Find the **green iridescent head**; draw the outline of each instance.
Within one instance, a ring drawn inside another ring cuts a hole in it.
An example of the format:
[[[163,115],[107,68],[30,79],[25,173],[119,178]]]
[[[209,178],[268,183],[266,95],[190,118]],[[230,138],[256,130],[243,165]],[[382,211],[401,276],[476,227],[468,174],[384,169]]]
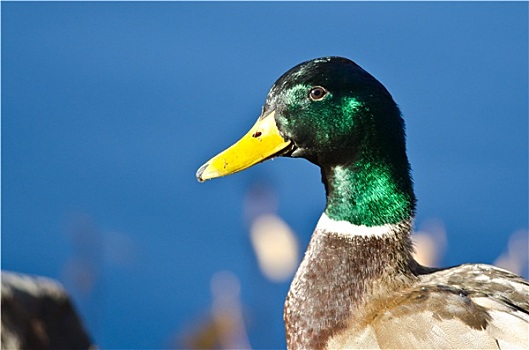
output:
[[[270,110],[275,110],[275,118],[279,129],[283,136],[293,142],[295,149],[289,156],[306,158],[319,165],[332,165],[347,164],[354,160],[366,146],[370,151],[389,156],[396,149],[405,150],[404,124],[396,105],[386,88],[372,76],[352,61],[339,57],[327,57],[313,60],[299,64],[288,71],[278,79],[269,92],[264,109],[264,115]]]
[[[327,194],[326,214],[334,220],[345,220],[355,224],[369,226],[401,222],[414,216],[415,202],[409,164],[406,153],[404,123],[399,110],[391,95],[381,83],[355,63],[347,59],[339,57],[325,57],[302,63],[291,69],[278,79],[269,92],[264,109],[264,115],[273,109],[278,130],[284,138],[292,143],[288,156],[305,158],[321,167]]]
[[[265,160],[278,156],[303,157],[320,166],[327,194],[326,214],[333,220],[345,220],[354,224],[370,226],[401,222],[413,216],[415,200],[405,146],[404,124],[397,106],[383,85],[352,61],[339,57],[325,57],[301,63],[288,71],[277,80],[269,92],[261,115],[250,131],[235,144],[211,159],[197,170],[197,179],[201,181],[236,173]]]

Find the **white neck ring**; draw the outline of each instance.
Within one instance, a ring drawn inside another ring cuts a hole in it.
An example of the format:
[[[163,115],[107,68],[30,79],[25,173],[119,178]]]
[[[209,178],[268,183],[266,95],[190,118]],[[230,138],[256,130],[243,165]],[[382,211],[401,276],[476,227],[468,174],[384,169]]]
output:
[[[389,224],[374,226],[356,225],[344,220],[337,221],[329,218],[324,212],[317,223],[316,230],[331,232],[339,235],[348,236],[375,237],[386,237],[395,233],[398,229],[398,224]]]

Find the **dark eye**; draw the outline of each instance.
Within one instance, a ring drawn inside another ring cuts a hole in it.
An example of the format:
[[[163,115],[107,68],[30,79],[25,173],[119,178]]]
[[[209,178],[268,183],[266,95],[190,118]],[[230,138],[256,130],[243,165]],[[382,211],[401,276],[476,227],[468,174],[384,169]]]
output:
[[[309,98],[314,101],[318,101],[323,99],[327,93],[327,92],[323,87],[319,86],[316,86],[312,88],[309,93]]]

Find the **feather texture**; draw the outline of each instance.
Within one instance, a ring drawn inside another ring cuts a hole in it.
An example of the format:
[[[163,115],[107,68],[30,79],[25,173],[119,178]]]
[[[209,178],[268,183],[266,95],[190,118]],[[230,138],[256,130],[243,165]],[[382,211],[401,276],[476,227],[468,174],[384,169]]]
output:
[[[464,264],[460,266],[419,276],[417,282],[410,288],[396,292],[385,300],[375,301],[380,308],[360,321],[352,316],[350,326],[342,332],[329,339],[326,348],[331,349],[453,349],[527,349],[529,345],[529,286],[528,282],[510,272],[487,265]]]

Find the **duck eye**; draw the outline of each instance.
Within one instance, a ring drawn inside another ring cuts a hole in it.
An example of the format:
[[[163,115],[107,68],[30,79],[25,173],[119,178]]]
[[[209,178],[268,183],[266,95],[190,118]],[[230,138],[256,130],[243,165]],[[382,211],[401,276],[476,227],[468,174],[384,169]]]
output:
[[[309,93],[309,98],[314,101],[318,101],[323,99],[327,93],[327,92],[323,87],[319,86],[316,86],[312,88]]]

